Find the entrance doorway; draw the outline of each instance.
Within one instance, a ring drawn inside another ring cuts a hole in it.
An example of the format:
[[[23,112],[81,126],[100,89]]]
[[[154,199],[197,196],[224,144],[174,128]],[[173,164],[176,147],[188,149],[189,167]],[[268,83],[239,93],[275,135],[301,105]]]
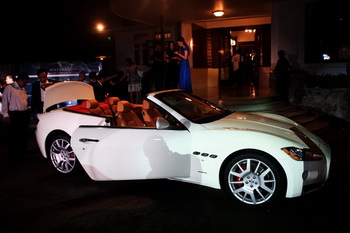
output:
[[[266,66],[270,67],[271,53],[270,24],[264,25],[245,26],[224,28],[207,29],[194,24],[192,26],[193,44],[193,68],[218,68],[218,83],[220,91],[239,96],[249,96],[251,93],[251,87],[259,88],[259,71],[260,67]],[[238,53],[240,53],[239,60],[233,58]]]

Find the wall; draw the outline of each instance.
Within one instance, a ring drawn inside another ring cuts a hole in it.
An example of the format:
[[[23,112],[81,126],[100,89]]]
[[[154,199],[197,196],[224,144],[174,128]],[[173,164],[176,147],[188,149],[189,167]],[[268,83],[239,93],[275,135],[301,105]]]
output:
[[[117,70],[124,70],[125,59],[129,57],[133,59],[134,61],[134,47],[133,32],[126,31],[124,32],[116,32],[115,43],[116,53],[116,64]]]
[[[193,51],[193,47],[192,32],[192,23],[182,23],[181,26],[181,35],[178,35],[183,37],[188,45],[189,45],[191,52]],[[189,56],[190,67],[192,68],[193,66],[193,60],[192,56]]]
[[[224,19],[221,19],[209,21],[194,22],[198,25],[205,28],[210,29],[216,28],[235,27],[257,25],[270,24],[271,22],[271,17],[269,16],[256,16],[252,17]]]
[[[248,33],[243,30],[241,31],[232,31],[231,34],[232,37],[237,37],[237,42],[248,42],[255,41],[255,32]]]
[[[135,28],[127,28],[122,31],[115,31],[115,40],[116,62],[116,67],[120,70],[124,70],[125,62],[124,64],[125,59],[130,57],[135,61],[134,53],[135,51],[135,43],[143,43],[147,41],[147,40],[152,41],[156,40],[155,37],[155,33],[160,31],[160,28],[140,27]],[[171,38],[165,40],[167,41],[171,40],[176,41],[177,37],[177,32],[176,27],[167,27],[163,30],[166,32],[171,32]],[[145,34],[149,35],[143,40],[134,40],[134,35],[138,34]]]
[[[311,74],[321,75],[324,74],[333,74],[346,73],[346,63],[318,64],[305,64],[304,59],[304,42],[305,4],[318,0],[286,0],[282,1],[271,1],[271,16],[261,16],[241,18],[221,19],[208,21],[188,22],[182,22],[180,28],[175,27],[171,28],[166,28],[165,31],[171,31],[173,36],[172,39],[176,41],[178,30],[181,30],[181,34],[191,47],[192,41],[192,22],[207,29],[215,28],[243,26],[248,25],[271,24],[271,63],[273,68],[277,60],[277,51],[281,49],[286,50],[286,57],[295,65],[301,69],[306,71]],[[150,35],[150,40],[153,40],[154,32],[160,30],[157,28],[146,28],[130,29],[123,31],[118,31],[116,38],[116,66],[120,69],[124,68],[124,59],[131,56],[134,60],[134,40],[133,35],[137,33],[146,32]],[[212,86],[217,85],[218,75],[217,69],[215,72],[207,72],[204,84]],[[195,86],[202,86],[201,78],[194,77],[193,80]],[[267,75],[268,69],[264,69],[260,71],[263,76]],[[188,59],[192,68],[193,67],[192,56]],[[197,76],[197,71],[194,71],[193,76]]]
[[[305,26],[304,28],[305,20],[305,4],[313,2],[317,0],[289,0],[287,1],[272,1],[271,6],[272,11],[271,16],[271,63],[273,68],[278,58],[277,51],[283,49],[286,53],[286,57],[294,64],[300,67],[300,69],[304,70],[311,74],[315,74],[319,75],[324,74],[334,74],[345,73],[346,69],[346,63],[318,64],[315,63],[311,64],[305,64],[304,59],[304,46]]]

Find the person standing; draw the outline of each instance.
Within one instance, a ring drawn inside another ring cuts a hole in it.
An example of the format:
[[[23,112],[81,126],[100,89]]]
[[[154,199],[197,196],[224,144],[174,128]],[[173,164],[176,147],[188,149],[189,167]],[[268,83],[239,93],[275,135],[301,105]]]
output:
[[[289,94],[289,73],[290,66],[289,62],[285,57],[285,51],[283,50],[279,50],[278,52],[278,56],[279,58],[276,64],[274,71],[275,74],[276,72],[276,89],[278,97],[282,100],[288,100]]]
[[[125,72],[123,76],[120,80],[121,81],[126,78],[127,78],[128,86],[128,90],[130,97],[130,102],[138,104],[139,102],[140,104],[141,96],[142,84],[142,80],[138,73],[138,71],[146,71],[143,69],[135,64],[131,58],[127,58],[125,61]]]
[[[1,102],[2,95],[4,91],[4,88],[8,85],[12,84],[13,83],[15,78],[14,79],[14,75],[10,74],[7,74],[4,81],[2,80],[1,79],[0,92],[0,104]],[[1,104],[0,106],[0,113],[1,111]]]
[[[37,71],[37,75],[39,80],[33,83],[32,88],[31,108],[35,118],[38,113],[43,113],[43,105],[45,97],[45,94],[46,88],[50,86],[56,82],[53,80],[49,80],[48,77],[47,71],[44,69],[40,69]]]
[[[179,65],[180,59],[175,53],[175,45],[174,41],[170,41],[167,48],[165,53],[166,57],[166,72],[165,85],[166,89],[174,89],[178,88],[179,82]]]
[[[85,82],[86,77],[86,73],[84,71],[80,71],[79,73],[79,77],[78,81]]]
[[[90,72],[89,73],[89,84],[93,85],[91,84],[95,82],[97,77],[97,73],[93,71],[92,71]]]
[[[175,52],[181,59],[180,64],[179,83],[181,89],[190,93],[192,93],[192,85],[191,80],[190,67],[188,59],[190,52],[189,48],[185,41],[183,37],[180,37],[177,41],[177,43],[180,48],[180,52]]]
[[[13,83],[15,78],[14,75],[10,74],[9,74],[7,75],[6,75],[5,79],[6,85],[12,84]]]
[[[12,159],[19,159],[23,158],[26,154],[28,135],[30,116],[30,112],[28,106],[28,97],[25,88],[29,80],[29,76],[24,73],[20,73],[17,78],[16,81],[11,84],[6,86],[4,92],[2,102],[2,112],[5,122],[9,124],[10,128],[9,133],[9,152],[13,155]]]
[[[154,52],[151,57],[153,61],[153,65],[152,69],[155,85],[155,90],[157,91],[164,90],[164,85],[165,79],[164,81],[165,63],[165,53],[163,49],[162,50],[162,45],[161,43],[157,41],[155,45],[155,49]]]
[[[238,48],[234,56],[232,56],[232,60],[233,72],[233,82],[234,86],[241,86],[242,84],[242,77],[241,73],[242,67],[242,60],[240,48],[239,50]]]
[[[104,101],[108,96],[109,95],[106,89],[105,84],[108,80],[108,76],[105,70],[100,70],[96,78],[96,81],[90,84],[94,87],[93,88],[95,99],[99,102],[104,102]]]
[[[2,111],[2,98],[4,89],[6,86],[6,82],[4,80],[0,79],[0,122],[3,118],[3,117],[1,113]]]

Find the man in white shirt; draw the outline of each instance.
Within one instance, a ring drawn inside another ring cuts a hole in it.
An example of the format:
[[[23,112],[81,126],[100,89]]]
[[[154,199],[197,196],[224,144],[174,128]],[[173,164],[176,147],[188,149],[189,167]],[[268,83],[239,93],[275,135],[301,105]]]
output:
[[[239,66],[241,61],[241,57],[240,52],[238,52],[232,57],[233,71],[238,71],[240,67]]]
[[[232,57],[233,73],[233,80],[235,85],[241,86],[242,82],[241,67],[240,68],[242,61],[241,50],[239,49],[237,49],[236,54]]]
[[[55,80],[49,80],[47,71],[44,69],[40,69],[37,71],[38,81],[34,82],[32,85],[31,109],[35,117],[36,117],[37,113],[43,113],[43,105],[45,97],[45,93],[46,88],[53,84],[54,84]]]
[[[28,133],[29,124],[30,116],[30,112],[28,108],[28,97],[24,88],[27,84],[29,80],[29,76],[23,73],[19,74],[15,82],[5,87],[2,100],[2,112],[5,122],[9,124],[10,128],[9,135],[9,151],[12,157],[10,158],[19,159],[25,156],[26,152]]]

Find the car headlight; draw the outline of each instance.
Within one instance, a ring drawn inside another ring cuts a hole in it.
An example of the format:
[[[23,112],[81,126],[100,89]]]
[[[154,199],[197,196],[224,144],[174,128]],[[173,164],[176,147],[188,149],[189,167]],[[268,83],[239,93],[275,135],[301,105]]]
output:
[[[286,147],[281,149],[292,158],[298,161],[318,161],[323,159],[324,157],[325,156],[321,153],[316,153],[314,152],[309,149],[303,148],[290,147]]]

